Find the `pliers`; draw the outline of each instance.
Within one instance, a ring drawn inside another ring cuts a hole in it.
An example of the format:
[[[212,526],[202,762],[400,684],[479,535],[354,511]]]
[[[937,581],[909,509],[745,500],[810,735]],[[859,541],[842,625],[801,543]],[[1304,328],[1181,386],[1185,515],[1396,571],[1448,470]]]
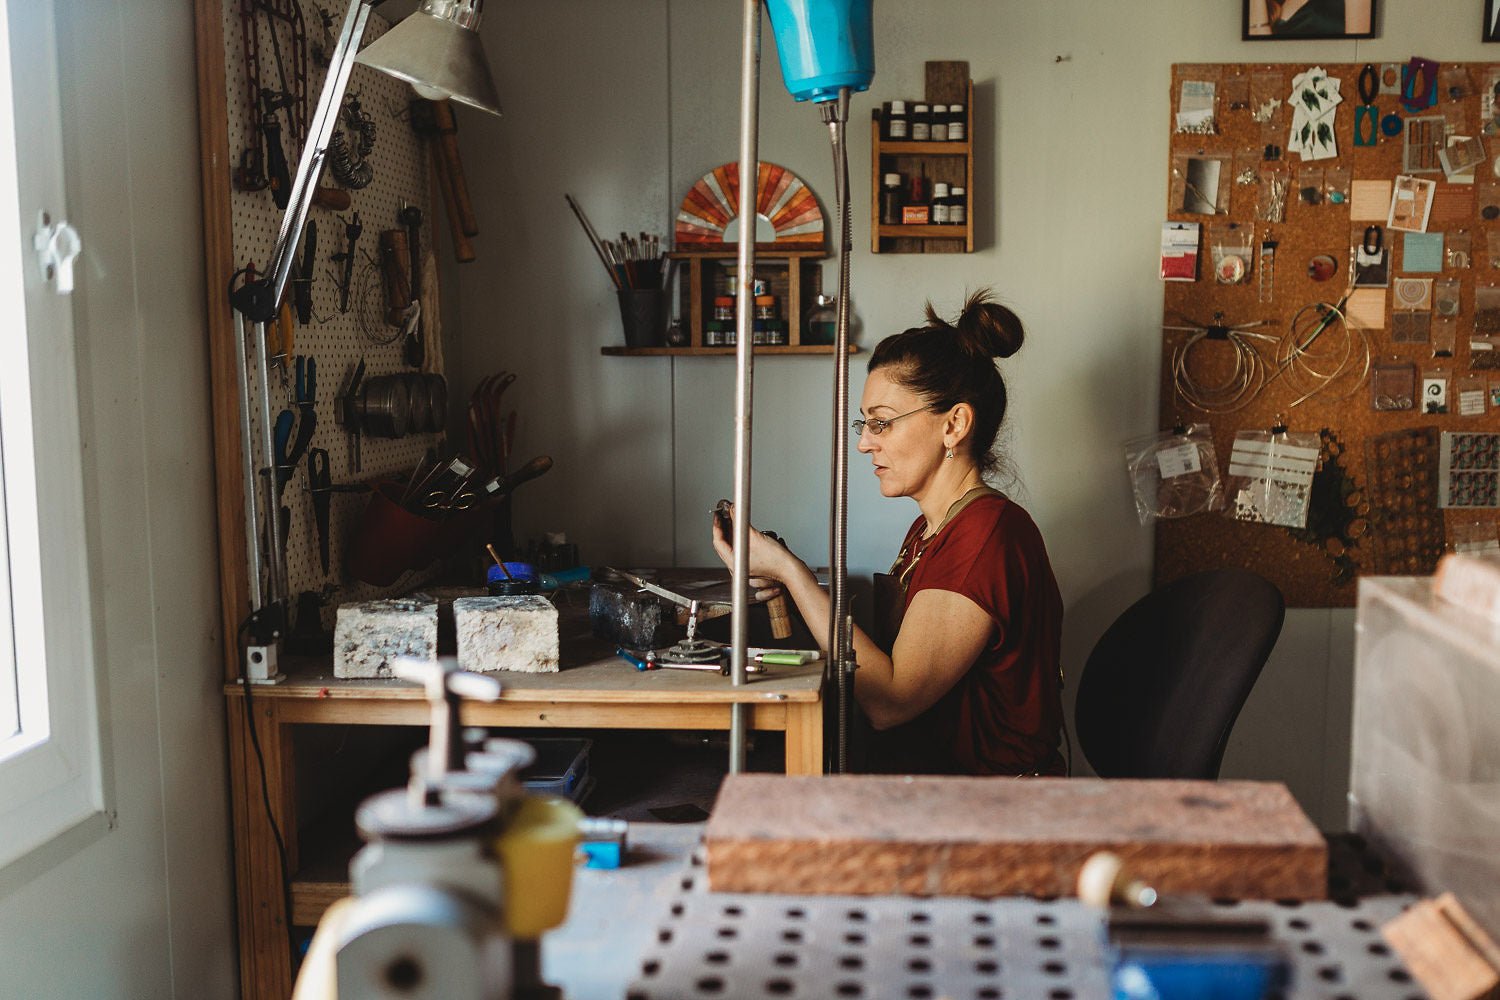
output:
[[[317,425],[315,405],[316,387],[316,359],[298,354],[295,361],[295,402],[301,419],[289,409],[282,410],[277,417],[274,430],[274,441],[276,452],[276,480],[278,491],[290,481],[300,460],[306,453]],[[297,432],[293,438],[294,423]]]

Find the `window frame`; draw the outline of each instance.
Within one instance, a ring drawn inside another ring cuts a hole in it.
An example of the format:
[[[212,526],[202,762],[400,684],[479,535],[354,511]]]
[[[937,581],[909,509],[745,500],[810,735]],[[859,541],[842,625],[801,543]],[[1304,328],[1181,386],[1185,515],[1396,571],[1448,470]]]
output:
[[[64,154],[53,0],[0,0],[0,211],[16,211],[12,222],[0,223],[0,303],[24,304],[25,324],[0,324],[0,511],[3,523],[1,602],[0,639],[13,652],[21,732],[0,738],[0,890],[110,825],[99,682],[96,668],[85,505],[78,372],[71,297],[59,295],[39,266],[29,244],[44,210],[53,222],[66,219]]]

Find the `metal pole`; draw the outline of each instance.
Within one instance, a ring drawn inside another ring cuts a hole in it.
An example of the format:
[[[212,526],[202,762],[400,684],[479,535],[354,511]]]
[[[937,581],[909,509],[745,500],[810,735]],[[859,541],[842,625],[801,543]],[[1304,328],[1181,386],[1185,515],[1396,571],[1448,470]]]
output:
[[[831,485],[831,604],[829,628],[829,668],[833,671],[837,697],[835,772],[844,774],[848,769],[847,756],[851,638],[847,591],[847,514],[849,426],[849,382],[848,359],[851,233],[849,211],[848,163],[845,136],[850,94],[848,88],[841,88],[837,102],[825,102],[821,108],[824,120],[829,126],[834,158],[836,192],[840,213],[839,276],[836,335],[834,345],[834,416]]]
[[[271,552],[270,564],[267,576],[270,585],[269,604],[285,607],[287,597],[286,586],[285,547],[281,532],[279,475],[274,444],[274,429],[272,425],[269,380],[269,363],[266,340],[266,323],[256,322],[251,325],[252,341],[259,380],[259,405],[261,421],[261,445],[264,464],[259,467],[265,471],[265,515]]]
[[[761,22],[761,0],[743,0],[741,122],[739,160],[739,196],[738,285],[736,322],[735,469],[734,492],[735,512],[730,665],[733,686],[745,685],[747,677],[746,664],[748,644],[748,553],[750,522],[751,438],[753,404],[753,288],[757,229],[758,145]],[[737,703],[731,707],[729,772],[743,772],[745,765],[749,706]]]
[[[236,367],[240,414],[242,455],[243,459],[243,486],[246,515],[245,525],[247,562],[250,576],[250,606],[252,611],[259,611],[264,602],[259,531],[258,497],[260,464],[254,450],[251,429],[251,405],[247,366],[250,362],[249,329],[242,314],[237,309],[234,313],[235,336],[240,351],[239,362]]]

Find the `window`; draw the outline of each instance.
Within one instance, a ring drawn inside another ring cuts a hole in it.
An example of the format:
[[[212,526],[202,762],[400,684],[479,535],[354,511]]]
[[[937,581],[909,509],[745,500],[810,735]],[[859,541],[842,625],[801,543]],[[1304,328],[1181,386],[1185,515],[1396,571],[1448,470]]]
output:
[[[8,865],[83,824],[101,822],[104,804],[83,507],[82,458],[71,300],[48,283],[30,246],[43,212],[54,222],[65,217],[59,90],[51,0],[0,0],[0,305],[6,318],[0,325],[0,866]]]

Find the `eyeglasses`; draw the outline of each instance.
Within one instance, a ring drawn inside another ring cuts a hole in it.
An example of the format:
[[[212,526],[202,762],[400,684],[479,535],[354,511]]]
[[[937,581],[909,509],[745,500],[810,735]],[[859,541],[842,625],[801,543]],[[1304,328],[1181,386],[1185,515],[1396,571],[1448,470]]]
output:
[[[884,433],[888,428],[898,420],[915,413],[922,412],[926,407],[919,408],[890,418],[866,418],[856,419],[851,423],[856,436],[862,436],[867,427],[871,434],[877,436]]]

